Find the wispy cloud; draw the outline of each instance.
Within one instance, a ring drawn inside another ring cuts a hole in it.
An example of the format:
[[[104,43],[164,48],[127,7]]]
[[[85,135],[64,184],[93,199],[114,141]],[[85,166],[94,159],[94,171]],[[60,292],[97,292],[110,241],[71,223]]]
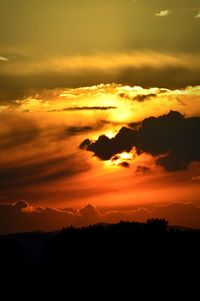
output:
[[[170,13],[170,11],[168,10],[164,10],[162,11],[161,11],[157,13],[154,14],[158,17],[165,17],[169,15]]]

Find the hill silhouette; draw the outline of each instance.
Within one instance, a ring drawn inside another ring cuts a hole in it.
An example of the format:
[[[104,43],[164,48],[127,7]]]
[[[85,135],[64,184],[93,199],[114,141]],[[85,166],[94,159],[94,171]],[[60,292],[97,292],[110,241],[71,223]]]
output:
[[[69,227],[54,233],[39,233],[41,232],[4,236],[0,237],[0,256],[1,272],[4,276],[4,280],[15,281],[20,277],[20,281],[27,284],[27,280],[33,283],[37,283],[37,287],[43,287],[44,281],[53,285],[59,279],[63,281],[68,289],[75,285],[85,284],[89,284],[96,287],[109,287],[113,281],[117,284],[122,286],[126,284],[130,281],[140,281],[144,282],[151,277],[151,273],[155,273],[157,280],[169,274],[171,281],[183,277],[190,275],[199,269],[200,265],[200,231],[192,229],[171,227],[165,219],[152,219],[145,223],[129,222],[122,221],[117,224],[98,224],[91,226],[80,228]]]

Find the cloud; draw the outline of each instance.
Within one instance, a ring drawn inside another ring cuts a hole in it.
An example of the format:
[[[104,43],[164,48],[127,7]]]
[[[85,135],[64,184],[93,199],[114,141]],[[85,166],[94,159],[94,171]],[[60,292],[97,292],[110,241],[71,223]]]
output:
[[[27,202],[20,200],[21,201],[17,201],[17,202],[13,204],[14,208],[21,211],[22,210],[26,208],[28,208],[29,204]]]
[[[40,230],[46,231],[59,229],[65,225],[69,225],[74,222],[74,218],[71,212],[64,211],[48,208],[37,208],[33,211],[29,212],[22,211],[29,205],[24,201],[20,201],[15,204],[8,204],[6,205],[0,204],[0,234],[6,234],[10,233],[31,231]]]
[[[24,191],[32,186],[48,184],[48,183],[55,182],[59,180],[69,178],[84,171],[88,170],[89,166],[87,162],[84,162],[78,159],[76,155],[68,154],[68,155],[56,157],[46,157],[44,158],[26,162],[16,162],[9,166],[1,164],[0,175],[0,185],[1,193],[5,192],[10,195],[15,194],[16,190],[20,191],[20,189]]]
[[[21,62],[14,61],[10,61],[6,64],[2,64],[0,71],[0,90],[1,88],[0,102],[4,104],[13,100],[17,100],[22,99],[33,93],[37,94],[39,90],[48,89],[64,88],[68,87],[75,88],[82,86],[92,86],[104,82],[111,83],[115,82],[120,84],[129,85],[142,85],[147,87],[156,85],[171,88],[184,87],[188,85],[195,85],[199,84],[200,78],[200,72],[199,53],[190,54],[176,53],[170,53],[147,51],[139,51],[141,52],[113,53],[101,53],[88,56],[49,58],[36,62],[25,60]]]
[[[117,109],[117,107],[115,106],[90,106],[92,107],[88,106],[81,107],[75,106],[77,107],[72,107],[64,108],[60,110],[50,110],[49,112],[70,111],[93,111],[97,110],[104,111],[108,110]]]
[[[43,231],[51,231],[58,230],[64,227],[72,226],[85,226],[90,224],[103,223],[115,223],[121,220],[127,221],[136,221],[143,222],[151,218],[164,218],[168,220],[171,225],[184,226],[189,227],[200,228],[200,207],[191,203],[170,203],[165,205],[146,207],[142,207],[140,206],[130,210],[124,209],[109,209],[99,210],[93,205],[89,204],[82,208],[78,209],[70,208],[62,209],[58,209],[46,207],[38,207],[34,209],[28,210],[29,204],[23,201],[19,201],[15,203],[0,204],[0,234],[6,234],[10,233],[34,231],[38,230]]]
[[[195,14],[195,18],[200,18],[200,12],[198,12],[196,16]]]
[[[71,126],[67,127],[66,131],[67,135],[71,136],[72,135],[76,135],[78,134],[92,131],[94,129],[90,126],[86,126],[78,127],[74,126]]]
[[[119,165],[123,167],[128,168],[130,167],[130,164],[127,162],[121,162]]]
[[[4,62],[8,61],[8,58],[0,56],[0,63],[1,61]]]
[[[158,17],[165,17],[169,15],[170,13],[170,11],[168,10],[164,10],[162,11],[161,11],[157,13],[154,14]]]
[[[94,223],[100,222],[101,218],[101,214],[94,205],[89,204],[79,210],[80,218],[80,219],[79,223],[83,225],[92,224],[96,224]]]
[[[61,228],[73,225],[76,226],[82,226],[96,223],[100,221],[100,213],[94,205],[89,204],[79,210],[71,208],[67,208],[62,210],[53,208],[46,207],[44,208],[40,207],[30,210],[26,210],[30,207],[28,203],[24,201],[17,201],[16,203],[0,204],[0,234],[5,234],[19,232],[24,232],[40,230],[41,231],[52,231],[61,229]]]
[[[126,152],[130,152],[133,147],[136,147],[138,154],[145,152],[150,154],[153,156],[158,157],[156,160],[157,164],[163,166],[168,171],[173,172],[171,171],[185,170],[191,162],[200,161],[200,146],[198,136],[200,129],[200,117],[196,117],[186,118],[178,112],[170,111],[170,113],[157,118],[151,117],[144,119],[140,128],[136,130],[124,127],[119,131],[115,137],[110,139],[106,136],[102,135],[94,142],[87,139],[81,143],[80,148],[84,148],[94,153],[99,158],[103,160],[110,160],[113,156],[125,151]]]
[[[135,96],[131,96],[130,94],[124,93],[119,93],[119,95],[122,99],[123,98],[131,100],[134,100],[140,102],[142,102],[146,100],[149,100],[154,97],[157,97],[158,94],[154,93],[144,94],[139,94]]]
[[[171,90],[154,87],[146,89],[138,86],[125,86],[117,84],[101,85],[78,88],[69,88],[50,90],[42,90],[37,93],[15,102],[2,112],[0,114],[0,183],[1,197],[5,200],[30,199],[32,204],[39,203],[44,204],[69,203],[73,205],[75,201],[81,203],[84,197],[90,200],[95,196],[95,200],[100,199],[102,194],[107,195],[105,202],[109,199],[110,188],[116,182],[115,177],[123,178],[119,182],[122,187],[121,194],[125,191],[128,184],[131,180],[131,191],[133,187],[142,185],[135,182],[152,181],[155,176],[160,177],[160,172],[165,172],[155,165],[155,159],[160,159],[156,156],[144,155],[138,156],[132,151],[133,159],[128,160],[126,156],[118,156],[118,160],[105,162],[100,161],[91,157],[91,153],[82,151],[78,149],[79,144],[86,138],[90,138],[81,145],[82,149],[87,149],[91,143],[95,142],[102,133],[106,136],[105,141],[114,138],[122,126],[127,125],[128,129],[124,129],[120,139],[124,140],[123,136],[130,132],[130,137],[141,128],[141,121],[150,116],[157,117],[168,113],[170,109],[180,111],[185,117],[200,116],[200,110],[199,101],[200,91],[199,87],[188,87],[184,89]],[[67,106],[71,107],[75,105],[82,107],[96,107],[117,106],[115,110],[88,110],[55,112],[49,113],[50,109],[61,109]],[[135,173],[137,166],[144,166],[151,167],[152,173],[148,175],[144,173],[136,173],[134,178],[130,177],[130,173]],[[100,151],[99,156],[109,160],[110,156],[108,153],[107,146],[102,145],[104,154]],[[194,176],[199,174],[199,170],[188,174],[188,186],[196,185],[190,179]],[[150,98],[146,97],[143,101],[138,102],[135,98],[139,95],[153,95],[157,95]],[[130,165],[130,168],[112,168],[123,162],[126,166]],[[128,150],[134,146],[128,137],[126,142]],[[110,170],[110,179],[105,179],[107,170]],[[112,146],[111,156],[116,153],[116,148]],[[130,198],[131,192],[126,193],[124,198]],[[119,152],[124,149],[124,141],[119,149]],[[178,176],[173,185],[180,181]],[[125,97],[119,97],[122,92]],[[139,197],[144,200],[144,195]],[[192,200],[191,196],[186,200]]]

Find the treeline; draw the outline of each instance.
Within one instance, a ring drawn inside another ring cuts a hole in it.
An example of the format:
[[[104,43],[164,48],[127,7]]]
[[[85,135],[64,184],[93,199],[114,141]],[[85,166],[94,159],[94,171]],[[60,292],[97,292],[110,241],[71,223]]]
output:
[[[125,222],[121,222],[117,224],[102,224],[79,228],[64,228],[50,238],[46,239],[44,233],[44,239],[42,243],[40,257],[38,261],[35,265],[30,267],[24,255],[24,251],[21,245],[12,236],[0,238],[0,257],[1,273],[8,279],[16,278],[20,275],[26,279],[34,279],[41,282],[45,279],[51,282],[60,277],[65,280],[67,285],[84,282],[92,283],[102,281],[99,285],[109,284],[111,279],[118,282],[131,277],[137,277],[137,280],[146,278],[154,271],[156,271],[157,276],[169,273],[171,278],[176,278],[191,270],[192,273],[199,272],[200,262],[200,230],[181,229],[169,227],[167,221],[163,219],[147,220],[147,223]]]

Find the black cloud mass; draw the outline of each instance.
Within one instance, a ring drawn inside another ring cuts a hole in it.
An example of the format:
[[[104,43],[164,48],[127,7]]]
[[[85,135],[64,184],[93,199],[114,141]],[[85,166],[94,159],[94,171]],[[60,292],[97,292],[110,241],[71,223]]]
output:
[[[174,111],[170,111],[167,115],[164,115],[157,118],[151,117],[144,119],[139,128],[137,129],[122,127],[115,137],[110,139],[104,135],[99,136],[98,140],[94,142],[87,139],[81,143],[80,148],[93,152],[95,156],[102,160],[110,160],[115,155],[124,151],[130,152],[133,147],[136,147],[138,155],[144,152],[151,154],[156,157],[156,163],[164,168],[169,172],[187,169],[188,165],[192,162],[200,160],[200,142],[199,138],[200,126],[200,117],[194,117],[186,118],[178,112]]]

